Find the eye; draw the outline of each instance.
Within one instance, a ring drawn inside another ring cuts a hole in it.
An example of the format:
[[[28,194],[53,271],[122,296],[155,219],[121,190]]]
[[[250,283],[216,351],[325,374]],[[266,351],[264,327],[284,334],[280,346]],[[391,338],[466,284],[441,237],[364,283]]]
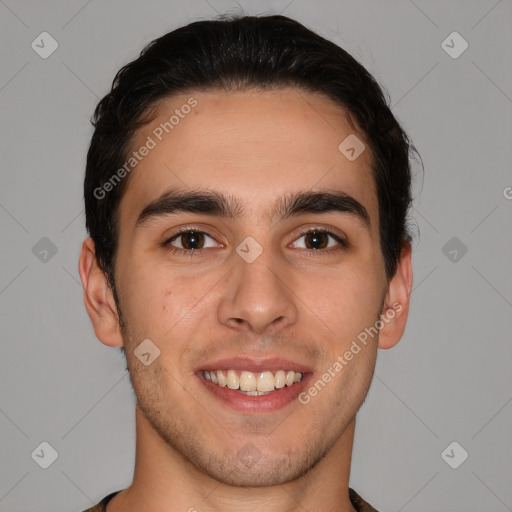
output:
[[[164,244],[169,250],[177,252],[189,252],[218,246],[215,241],[211,236],[204,232],[190,229],[185,229],[167,240]]]
[[[297,240],[303,239],[303,241],[298,243],[297,241],[293,242],[292,247],[295,248],[300,248],[308,250],[319,250],[330,249],[338,244],[338,248],[348,248],[348,243],[335,234],[326,230],[313,229],[301,233],[301,235]]]

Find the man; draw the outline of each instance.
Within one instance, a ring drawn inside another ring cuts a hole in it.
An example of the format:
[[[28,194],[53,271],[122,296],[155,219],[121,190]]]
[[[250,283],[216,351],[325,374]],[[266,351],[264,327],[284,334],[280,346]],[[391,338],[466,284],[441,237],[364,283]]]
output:
[[[136,398],[136,457],[133,483],[126,489],[108,496],[90,511],[126,512],[278,510],[375,511],[348,486],[355,417],[370,387],[378,348],[387,349],[399,342],[405,328],[412,285],[411,246],[406,220],[411,201],[410,152],[415,149],[392,114],[375,79],[345,51],[286,16],[242,17],[193,23],[158,38],[116,75],[111,92],[99,103],[94,116],[95,129],[88,155],[85,183],[86,221],[90,236],[83,244],[79,265],[87,310],[99,341],[124,351]]]

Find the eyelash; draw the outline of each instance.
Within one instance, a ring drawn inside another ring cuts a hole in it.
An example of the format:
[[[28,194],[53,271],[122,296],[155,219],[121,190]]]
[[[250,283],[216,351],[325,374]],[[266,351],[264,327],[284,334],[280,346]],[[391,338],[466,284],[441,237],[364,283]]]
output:
[[[180,237],[181,235],[192,232],[203,234],[213,239],[214,237],[203,231],[191,228],[183,228],[176,233],[170,238],[163,242],[162,246],[171,253],[190,257],[201,256],[206,249],[182,249],[171,246],[171,242]],[[296,240],[305,235],[314,233],[327,235],[332,237],[335,241],[339,243],[339,246],[333,248],[323,249],[301,249],[310,253],[315,253],[315,256],[323,254],[328,254],[349,248],[349,243],[337,235],[328,230],[317,228],[310,228],[300,232],[300,236]]]

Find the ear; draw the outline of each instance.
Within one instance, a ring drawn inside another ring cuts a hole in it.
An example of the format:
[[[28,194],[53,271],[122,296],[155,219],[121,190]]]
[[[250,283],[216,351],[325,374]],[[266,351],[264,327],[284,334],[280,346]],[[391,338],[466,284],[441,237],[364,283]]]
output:
[[[93,325],[94,330],[97,337],[101,342],[108,346],[115,347],[121,347],[123,344],[118,315],[112,291],[108,283],[107,277],[98,264],[95,252],[95,246],[93,240],[89,237],[83,243],[81,253],[79,260],[79,272],[84,291],[84,301],[86,309]]]
[[[382,349],[389,349],[396,345],[402,337],[405,330],[409,309],[410,298],[412,290],[413,277],[411,255],[412,251],[410,243],[404,243],[401,254],[396,273],[388,282],[383,311],[381,315],[382,327],[379,334],[379,340],[378,347]]]

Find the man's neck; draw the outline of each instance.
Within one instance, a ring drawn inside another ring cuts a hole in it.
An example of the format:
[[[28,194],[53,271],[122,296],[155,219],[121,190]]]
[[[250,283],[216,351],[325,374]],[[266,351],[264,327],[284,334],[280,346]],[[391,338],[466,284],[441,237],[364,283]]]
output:
[[[107,506],[107,512],[134,512],[141,509],[148,512],[201,511],[243,512],[258,509],[268,512],[319,510],[326,512],[355,512],[348,495],[350,467],[355,421],[354,419],[326,455],[304,474],[293,481],[267,487],[238,487],[219,482],[199,470],[158,435],[137,406],[136,411],[137,445],[134,477],[131,485],[112,499]]]

